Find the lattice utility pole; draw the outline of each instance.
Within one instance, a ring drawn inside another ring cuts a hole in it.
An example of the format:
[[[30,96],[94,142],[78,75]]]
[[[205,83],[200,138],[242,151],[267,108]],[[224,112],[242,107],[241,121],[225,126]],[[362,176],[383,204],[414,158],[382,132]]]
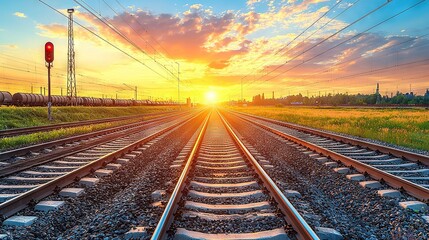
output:
[[[77,97],[76,79],[75,72],[75,55],[74,46],[73,25],[73,15],[74,9],[68,9],[67,12],[69,13],[68,32],[68,52],[67,73],[67,96],[71,97],[72,99],[76,97]],[[74,105],[75,103],[76,102],[72,100],[71,104]]]

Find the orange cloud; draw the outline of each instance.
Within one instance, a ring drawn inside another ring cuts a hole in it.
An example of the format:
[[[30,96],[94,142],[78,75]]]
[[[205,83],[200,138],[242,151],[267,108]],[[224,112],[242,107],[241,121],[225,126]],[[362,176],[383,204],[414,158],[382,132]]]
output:
[[[283,48],[306,27],[328,10],[325,6],[314,11],[310,10],[312,5],[327,1],[325,0],[305,0],[303,1],[289,1],[283,6],[274,7],[272,1],[266,1],[273,6],[273,11],[257,13],[252,10],[243,13],[228,11],[216,16],[199,4],[193,5],[185,13],[176,15],[166,14],[155,14],[140,10],[132,14],[124,13],[108,20],[151,56],[157,56],[161,51],[171,59],[181,62],[181,76],[192,82],[196,88],[211,86],[230,88],[239,86],[241,79],[249,74],[245,81],[247,83],[255,81],[250,87],[262,85],[268,88],[277,89],[280,84],[297,89],[303,89],[302,85],[313,83],[308,87],[320,88],[327,85],[331,87],[342,84],[341,80],[329,82],[347,75],[354,74],[427,57],[429,53],[428,48],[418,48],[419,44],[429,43],[429,39],[419,39],[395,48],[394,45],[412,38],[408,36],[384,36],[380,34],[364,34],[359,38],[342,45],[306,63],[306,61],[349,38],[355,32],[344,32],[296,58],[300,53],[313,46],[331,33],[343,27],[345,23],[337,19],[306,41],[301,41],[315,30],[313,28],[279,54],[278,50]],[[83,21],[99,34],[123,47],[138,53],[130,44],[88,13],[77,13],[76,18]],[[43,36],[51,36],[66,37],[67,31],[66,25],[52,24],[48,26],[38,25]],[[382,72],[383,78],[377,77],[391,83],[398,81],[398,77],[388,72]],[[419,65],[401,70],[411,74],[424,72],[423,66]],[[94,37],[81,29],[76,37],[94,41]],[[369,75],[362,78],[370,84],[378,78]],[[195,74],[185,74],[191,72],[195,68]],[[255,91],[259,91],[260,87],[254,87]],[[260,1],[247,1],[252,4]],[[362,82],[349,86],[362,85]],[[392,58],[392,54],[396,54],[396,58]],[[158,44],[162,45],[162,51]]]

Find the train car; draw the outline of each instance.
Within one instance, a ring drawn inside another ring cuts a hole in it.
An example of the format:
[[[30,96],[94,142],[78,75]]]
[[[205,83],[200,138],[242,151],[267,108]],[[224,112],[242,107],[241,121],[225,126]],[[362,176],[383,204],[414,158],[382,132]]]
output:
[[[114,99],[113,101],[113,105],[116,106],[120,106],[119,102],[120,104],[120,99]]]
[[[55,95],[51,96],[51,101],[53,106],[63,106],[67,105],[67,100],[68,100],[67,98],[63,96],[62,96]]]
[[[56,104],[59,106],[66,106],[68,103],[69,98],[65,96],[56,96],[57,98],[58,103]]]
[[[114,106],[129,106],[133,105],[133,101],[132,100],[118,99],[114,99]]]
[[[83,97],[70,97],[66,96],[52,95],[51,98],[53,106],[71,106],[69,105],[78,106],[133,106],[154,105],[155,102],[152,102],[148,100],[142,100],[120,99],[103,98]],[[0,91],[0,105],[30,106],[46,106],[48,101],[48,97],[40,94],[24,93],[16,93],[12,95],[8,92],[4,91]]]
[[[84,104],[84,100],[83,97],[77,97],[76,100],[76,105],[81,106],[85,105]]]
[[[103,103],[103,98],[96,98],[95,101],[95,106],[104,106]]]
[[[102,98],[101,101],[102,101],[102,105],[105,106],[113,106],[113,99],[107,98]]]
[[[41,96],[31,93],[25,95],[27,95],[27,101],[28,99],[27,104],[29,106],[40,106],[41,102],[43,102],[43,96]]]
[[[40,94],[22,93],[15,93],[12,97],[12,101],[14,105],[19,106],[43,106],[47,105],[47,103],[48,97]]]
[[[38,106],[47,106],[48,100],[49,100],[48,96],[43,96],[43,98],[41,103],[42,104]]]
[[[12,100],[12,94],[9,92],[4,91],[0,91],[0,106],[3,105],[11,105],[13,103]]]
[[[12,98],[13,100],[13,104],[17,106],[23,106],[29,103],[27,102],[32,100],[31,99],[31,98],[27,100],[28,97],[30,97],[26,95],[28,94],[22,93],[15,93]]]
[[[82,97],[83,101],[83,105],[86,106],[93,106],[94,102],[93,98],[89,97]]]
[[[59,104],[59,100],[58,96],[53,95],[52,97],[51,95],[51,102],[53,106],[58,106]]]

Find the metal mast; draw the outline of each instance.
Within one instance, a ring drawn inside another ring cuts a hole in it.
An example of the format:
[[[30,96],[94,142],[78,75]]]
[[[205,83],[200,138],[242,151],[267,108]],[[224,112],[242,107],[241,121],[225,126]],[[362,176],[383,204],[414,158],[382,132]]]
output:
[[[75,55],[74,46],[73,25],[73,15],[74,9],[68,9],[67,12],[69,13],[68,32],[68,52],[67,73],[67,96],[72,97],[77,97],[76,81],[75,70]],[[73,100],[72,101],[72,105],[75,104]]]
[[[177,78],[178,82],[178,103],[180,107],[180,64],[177,62],[175,62],[178,66]]]

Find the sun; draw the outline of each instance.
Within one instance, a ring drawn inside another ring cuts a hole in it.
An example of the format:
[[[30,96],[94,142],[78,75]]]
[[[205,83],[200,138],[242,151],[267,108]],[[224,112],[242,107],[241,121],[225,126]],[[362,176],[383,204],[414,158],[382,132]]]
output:
[[[217,98],[217,96],[215,92],[211,91],[207,92],[205,96],[206,100],[206,103],[209,104],[214,104],[216,102]]]

